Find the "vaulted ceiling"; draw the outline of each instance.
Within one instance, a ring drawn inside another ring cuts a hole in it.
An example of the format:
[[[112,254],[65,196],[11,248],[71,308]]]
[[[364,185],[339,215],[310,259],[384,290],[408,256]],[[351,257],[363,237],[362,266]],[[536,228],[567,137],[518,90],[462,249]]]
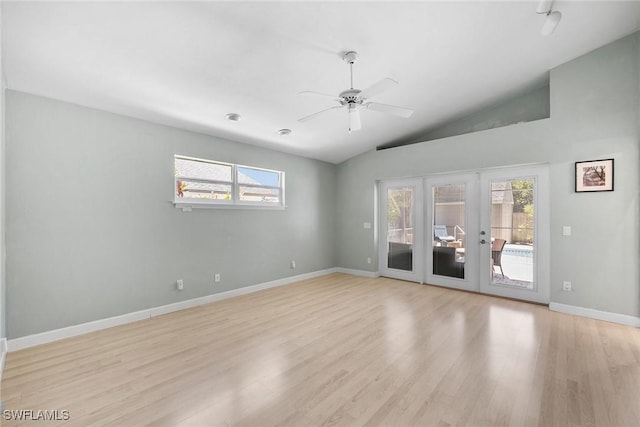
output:
[[[554,34],[544,37],[539,33],[546,16],[536,14],[537,2],[518,1],[424,2],[62,2],[2,2],[2,45],[3,65],[8,88],[335,163],[386,143],[410,139],[470,111],[542,85],[549,69],[640,29],[640,2],[594,1],[555,1],[553,9],[562,12],[562,19]],[[350,49],[360,53],[354,68],[354,87],[363,89],[389,76],[400,84],[376,97],[375,101],[415,109],[410,119],[367,110],[361,112],[362,130],[348,133],[348,111],[337,108],[301,124],[297,119],[336,104],[331,98],[298,95],[303,90],[336,95],[349,87],[349,68],[341,56]],[[239,113],[242,119],[236,123],[225,119],[226,113]],[[287,137],[276,134],[282,127],[293,130]]]

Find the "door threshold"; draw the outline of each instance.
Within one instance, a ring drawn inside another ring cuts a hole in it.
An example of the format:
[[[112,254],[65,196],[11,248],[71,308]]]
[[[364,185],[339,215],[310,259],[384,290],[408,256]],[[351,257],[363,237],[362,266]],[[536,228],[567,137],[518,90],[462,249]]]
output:
[[[503,296],[488,293],[484,293],[479,291],[473,291],[465,289],[454,288],[446,286],[434,284],[427,283],[423,283],[423,285],[431,286],[445,289],[480,295],[507,300],[532,304],[542,306],[549,307],[549,303],[545,303],[534,301]]]

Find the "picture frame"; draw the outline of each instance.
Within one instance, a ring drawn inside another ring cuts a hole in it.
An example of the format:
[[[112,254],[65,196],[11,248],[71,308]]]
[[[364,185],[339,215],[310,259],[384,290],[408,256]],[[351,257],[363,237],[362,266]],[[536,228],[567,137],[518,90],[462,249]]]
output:
[[[575,162],[575,192],[589,192],[614,191],[614,159],[601,159],[599,160],[583,161]]]

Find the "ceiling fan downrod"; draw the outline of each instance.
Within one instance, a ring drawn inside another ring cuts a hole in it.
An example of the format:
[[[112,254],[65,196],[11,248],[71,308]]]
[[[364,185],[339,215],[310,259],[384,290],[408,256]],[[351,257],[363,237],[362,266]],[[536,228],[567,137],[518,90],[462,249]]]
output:
[[[343,56],[343,60],[346,62],[350,65],[350,87],[352,91],[354,89],[353,80],[353,65],[357,59],[358,54],[354,51],[347,51]]]

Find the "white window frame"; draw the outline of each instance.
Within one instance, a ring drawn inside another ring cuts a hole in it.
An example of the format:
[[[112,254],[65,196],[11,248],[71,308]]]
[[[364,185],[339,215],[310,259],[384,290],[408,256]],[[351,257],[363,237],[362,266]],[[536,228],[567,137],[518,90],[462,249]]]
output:
[[[173,203],[176,208],[180,208],[184,211],[189,211],[193,208],[216,208],[249,209],[262,209],[281,210],[285,209],[285,172],[281,171],[245,165],[236,164],[175,154],[174,157],[174,171],[175,169],[175,160],[178,159],[208,163],[231,167],[231,181],[201,179],[184,177],[180,177],[174,173],[173,188]],[[187,180],[213,184],[231,185],[231,197],[229,200],[221,199],[183,199],[178,197],[177,190],[178,181]],[[278,173],[280,186],[271,186],[255,184],[238,183],[238,168],[245,168],[274,173]],[[272,190],[275,189],[279,191],[280,197],[279,203],[240,200],[240,196],[239,191],[240,187],[263,188]]]

